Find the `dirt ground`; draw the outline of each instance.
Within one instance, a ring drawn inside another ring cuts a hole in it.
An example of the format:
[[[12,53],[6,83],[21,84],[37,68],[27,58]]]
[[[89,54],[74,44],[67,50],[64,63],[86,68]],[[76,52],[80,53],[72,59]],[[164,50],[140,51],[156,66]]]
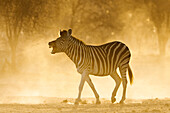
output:
[[[56,98],[52,97],[46,98],[41,97],[37,98],[36,97],[24,99],[23,97],[21,98],[13,98],[13,102],[11,101],[13,103],[7,103],[8,98],[5,99],[3,104],[0,104],[0,113],[132,113],[170,113],[170,99],[151,99],[139,100],[127,99],[125,104],[117,104],[119,103],[112,104],[111,105],[110,100],[105,99],[101,99],[102,104],[98,105],[94,104],[96,100],[92,99],[88,99],[86,98],[82,99],[82,103],[80,105],[76,106],[73,104],[74,100],[75,99],[70,99]],[[27,104],[33,100],[38,102],[38,99],[41,104]],[[5,102],[6,99],[6,104],[4,104]],[[27,102],[24,104],[22,103]],[[40,101],[41,99],[41,103]]]

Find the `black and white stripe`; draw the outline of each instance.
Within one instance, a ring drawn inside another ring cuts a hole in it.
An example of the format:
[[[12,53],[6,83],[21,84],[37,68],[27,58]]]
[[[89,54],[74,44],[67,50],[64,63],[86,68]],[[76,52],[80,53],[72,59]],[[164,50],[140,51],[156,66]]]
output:
[[[133,79],[133,75],[129,65],[131,54],[128,47],[124,44],[121,42],[116,41],[104,44],[99,46],[87,45],[78,39],[74,37],[71,35],[72,31],[70,28],[67,32],[66,30],[60,32],[61,38],[60,36],[57,40],[50,42],[49,41],[49,46],[54,48],[53,49],[51,53],[54,54],[58,52],[65,52],[67,55],[75,64],[78,72],[82,75],[81,80],[79,87],[79,92],[78,97],[76,100],[75,105],[76,103],[77,105],[80,100],[82,89],[85,81],[88,81],[87,82],[93,91],[96,97],[96,103],[98,104],[100,103],[99,98],[99,96],[89,76],[89,74],[99,76],[104,76],[109,75],[115,80],[116,84],[111,99],[113,104],[116,100],[115,97],[121,82],[122,82],[123,88],[123,95],[121,100],[120,103],[123,103],[125,99],[127,82],[126,75],[127,70],[128,68],[130,83],[132,83]],[[116,71],[118,67],[122,78],[122,81],[120,77]]]
[[[120,72],[123,77],[126,77],[126,70],[127,70],[131,54],[128,48],[125,44],[122,43],[117,41],[108,43],[103,45],[97,46],[87,45],[85,44],[81,41],[71,36],[70,38],[70,42],[69,43],[68,48],[65,52],[69,57],[75,64],[78,69],[78,72],[81,73],[85,70],[89,70],[89,74],[100,76],[107,75],[109,75],[115,71],[119,67]]]

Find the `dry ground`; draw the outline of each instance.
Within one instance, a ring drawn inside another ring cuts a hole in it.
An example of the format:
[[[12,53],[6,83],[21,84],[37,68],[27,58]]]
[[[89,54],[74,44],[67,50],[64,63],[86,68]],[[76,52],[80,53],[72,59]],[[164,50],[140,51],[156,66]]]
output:
[[[41,97],[37,98],[36,97],[24,99],[26,100],[24,101],[23,97],[17,100],[16,99],[13,99],[13,103],[0,104],[0,113],[132,113],[170,113],[170,99],[156,99],[136,100],[132,100],[128,99],[126,100],[126,104],[120,105],[122,104],[111,104],[109,100],[105,99],[102,99],[102,104],[98,105],[94,104],[94,99],[83,99],[83,103],[78,106],[73,105],[73,99],[66,99],[56,98],[52,97],[48,98]],[[23,102],[29,103],[33,98],[34,102],[38,101],[44,102],[41,104],[18,104],[18,102],[25,103]]]

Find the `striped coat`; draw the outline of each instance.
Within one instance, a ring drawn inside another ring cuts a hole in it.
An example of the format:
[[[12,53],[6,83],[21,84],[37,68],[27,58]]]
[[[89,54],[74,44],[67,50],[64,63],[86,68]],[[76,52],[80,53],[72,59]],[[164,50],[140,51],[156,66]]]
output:
[[[117,41],[104,44],[104,45],[97,46],[87,45],[85,44],[81,41],[73,37],[70,37],[70,42],[67,50],[66,53],[69,57],[75,64],[79,73],[81,73],[85,70],[88,70],[90,74],[98,76],[110,75],[112,73],[119,67],[121,71],[121,72],[125,77],[126,73],[126,69],[127,69],[131,54],[128,48],[125,44],[122,43]]]
[[[77,105],[80,101],[81,94],[85,80],[87,82],[93,91],[96,97],[96,103],[98,104],[100,103],[99,98],[99,96],[89,76],[89,74],[97,76],[104,76],[109,75],[115,80],[116,84],[116,85],[112,94],[111,100],[113,104],[116,100],[115,98],[116,94],[121,82],[121,80],[120,76],[119,76],[116,71],[118,67],[122,78],[123,90],[123,95],[121,100],[120,103],[123,103],[125,99],[126,89],[127,83],[126,74],[127,68],[129,73],[130,83],[132,83],[133,79],[133,75],[129,65],[131,54],[127,46],[124,44],[120,42],[116,41],[97,46],[89,45],[87,45],[78,39],[74,37],[71,35],[72,31],[70,28],[68,31],[64,30],[65,31],[60,31],[60,37],[53,41],[49,42],[49,47],[52,47],[53,49],[51,53],[54,54],[60,52],[65,52],[68,57],[74,62],[77,68],[77,71],[82,75],[81,77],[81,81],[79,87],[79,92],[78,97],[75,102]]]

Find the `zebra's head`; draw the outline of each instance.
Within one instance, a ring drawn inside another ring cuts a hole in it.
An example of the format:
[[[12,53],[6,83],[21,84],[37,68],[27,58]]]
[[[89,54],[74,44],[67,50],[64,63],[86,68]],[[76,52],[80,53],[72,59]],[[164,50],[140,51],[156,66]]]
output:
[[[53,48],[51,54],[59,53],[60,52],[64,52],[67,48],[67,47],[69,40],[70,35],[71,37],[72,30],[70,28],[67,32],[66,30],[61,31],[60,29],[60,37],[55,40],[48,43],[50,49],[52,47]]]

